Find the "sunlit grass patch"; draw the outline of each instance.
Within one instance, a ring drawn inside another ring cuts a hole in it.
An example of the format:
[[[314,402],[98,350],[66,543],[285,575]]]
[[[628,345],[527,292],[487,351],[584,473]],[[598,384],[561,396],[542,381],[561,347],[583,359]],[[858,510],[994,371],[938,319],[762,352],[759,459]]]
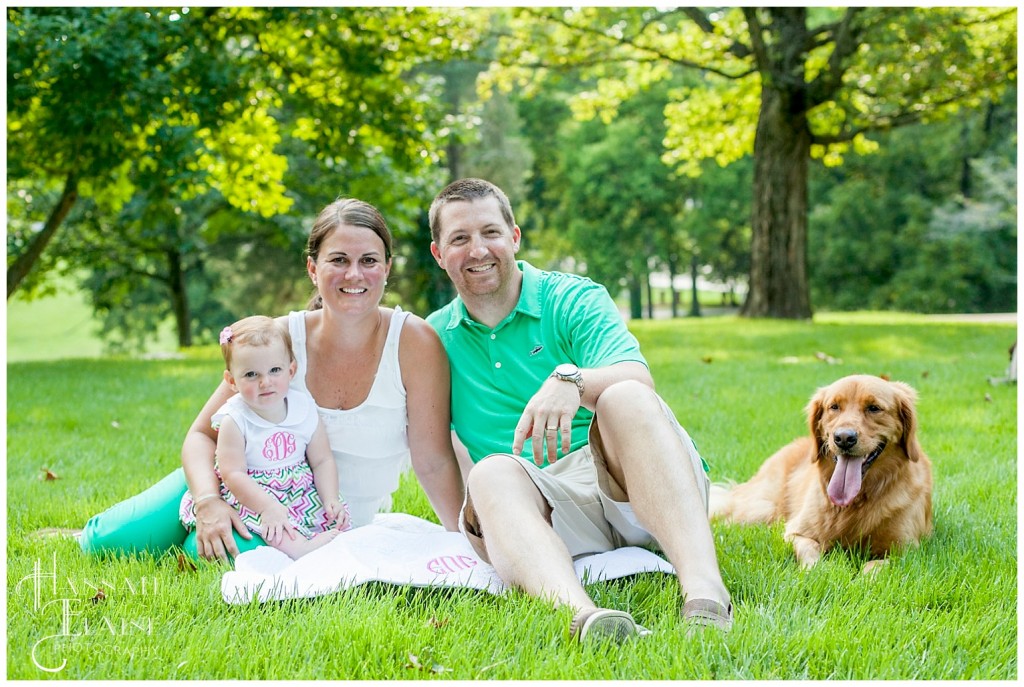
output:
[[[723,319],[630,322],[652,367],[657,386],[711,463],[713,481],[746,480],[775,449],[807,431],[803,408],[815,389],[849,373],[885,374],[911,384],[919,391],[920,441],[934,464],[934,535],[919,547],[896,552],[888,566],[870,579],[859,574],[865,558],[856,552],[832,551],[810,572],[798,569],[780,526],[713,525],[721,570],[736,607],[736,624],[731,634],[688,637],[678,617],[682,594],[674,577],[653,573],[587,587],[599,604],[630,610],[654,635],[610,652],[572,645],[568,640],[569,612],[513,591],[499,597],[471,590],[416,589],[375,583],[310,600],[230,606],[219,598],[224,564],[181,565],[175,555],[87,559],[69,538],[34,536],[40,529],[81,527],[88,517],[152,484],[178,466],[182,435],[218,381],[222,363],[214,346],[190,352],[181,360],[140,361],[120,358],[8,365],[8,635],[8,679],[262,679],[445,680],[962,679],[1014,680],[1017,676],[1017,387],[991,386],[986,379],[1003,373],[1014,326],[900,320],[861,314],[854,318],[801,323]],[[61,630],[59,605],[35,608],[31,590],[35,567],[56,571],[57,598],[68,600],[76,636],[38,643]],[[415,478],[406,475],[396,495],[394,509],[435,520]]]

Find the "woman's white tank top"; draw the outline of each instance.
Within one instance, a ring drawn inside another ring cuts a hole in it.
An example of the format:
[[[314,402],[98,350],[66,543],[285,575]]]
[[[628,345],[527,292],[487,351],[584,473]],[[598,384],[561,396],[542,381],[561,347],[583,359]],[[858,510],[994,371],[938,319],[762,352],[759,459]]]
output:
[[[348,503],[353,527],[359,527],[371,522],[376,513],[391,510],[391,494],[398,488],[400,476],[410,465],[410,451],[407,433],[408,417],[405,388],[402,381],[399,360],[399,340],[401,331],[409,314],[396,307],[392,316],[381,359],[370,391],[365,401],[355,408],[344,410],[317,407],[328,436],[337,466],[341,498]],[[305,311],[297,311],[289,313],[289,326],[297,367],[291,386],[308,392],[306,384],[307,365]]]

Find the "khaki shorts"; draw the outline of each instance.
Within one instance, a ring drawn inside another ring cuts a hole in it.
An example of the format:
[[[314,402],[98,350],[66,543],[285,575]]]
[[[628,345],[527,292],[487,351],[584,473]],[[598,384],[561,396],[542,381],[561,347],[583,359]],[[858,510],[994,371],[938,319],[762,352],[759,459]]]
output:
[[[601,450],[602,443],[595,417],[590,426],[589,445],[575,451],[542,470],[530,460],[508,454],[501,454],[517,460],[551,507],[551,524],[573,557],[608,551],[626,546],[657,546],[657,542],[639,523],[629,502],[616,501],[609,495],[612,491],[608,486],[615,480],[608,472]],[[662,410],[673,425],[688,455],[706,511],[710,486],[704,464],[692,440],[676,419],[670,408],[661,400]],[[471,495],[468,491],[460,516],[460,528],[480,555],[486,557],[484,537],[473,507]]]

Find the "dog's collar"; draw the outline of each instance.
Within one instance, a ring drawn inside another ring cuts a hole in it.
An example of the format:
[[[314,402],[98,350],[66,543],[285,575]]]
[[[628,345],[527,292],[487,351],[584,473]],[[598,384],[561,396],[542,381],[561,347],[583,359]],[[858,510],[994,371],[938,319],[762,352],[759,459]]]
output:
[[[862,465],[861,470],[862,477],[876,459],[877,459],[887,446],[887,442],[883,441],[866,457]],[[834,462],[838,463],[838,457],[833,454],[832,458]]]

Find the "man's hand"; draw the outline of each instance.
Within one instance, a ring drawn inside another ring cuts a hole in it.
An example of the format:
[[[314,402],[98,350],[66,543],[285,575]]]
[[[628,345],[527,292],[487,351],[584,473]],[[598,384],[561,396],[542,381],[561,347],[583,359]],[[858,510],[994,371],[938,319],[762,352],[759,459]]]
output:
[[[236,557],[239,551],[232,535],[232,529],[245,539],[252,538],[237,511],[220,498],[209,498],[195,505],[197,546],[197,551],[201,558],[226,560],[229,556]]]
[[[548,378],[527,405],[515,429],[512,450],[514,455],[520,455],[527,436],[531,437],[534,461],[538,466],[544,463],[545,453],[550,464],[555,463],[558,458],[558,442],[560,438],[562,456],[570,452],[572,421],[581,405],[578,388],[574,384],[552,378]]]

